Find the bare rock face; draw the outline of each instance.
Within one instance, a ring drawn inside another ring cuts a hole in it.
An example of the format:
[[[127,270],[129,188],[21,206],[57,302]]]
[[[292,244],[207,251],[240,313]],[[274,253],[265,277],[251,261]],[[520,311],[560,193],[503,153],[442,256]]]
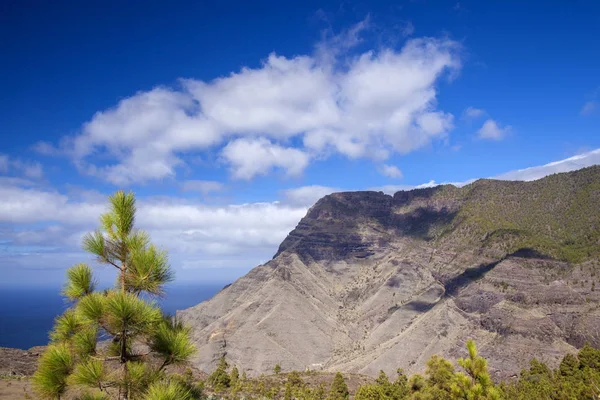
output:
[[[0,376],[17,377],[32,376],[37,367],[37,362],[39,357],[45,350],[45,346],[39,346],[25,350],[10,348],[6,348],[0,347]]]
[[[392,375],[399,367],[410,373],[423,372],[426,361],[435,353],[451,359],[465,355],[464,342],[473,337],[497,379],[515,375],[535,357],[554,366],[566,352],[573,352],[587,342],[600,347],[600,288],[598,255],[600,240],[600,168],[594,167],[570,173],[556,175],[534,182],[479,181],[462,188],[443,186],[386,195],[380,192],[335,193],[319,200],[286,238],[272,261],[257,267],[204,303],[177,313],[192,327],[198,350],[194,364],[204,371],[211,371],[222,354],[252,376],[268,372],[278,363],[285,370],[318,370],[362,373],[376,376],[381,369]]]

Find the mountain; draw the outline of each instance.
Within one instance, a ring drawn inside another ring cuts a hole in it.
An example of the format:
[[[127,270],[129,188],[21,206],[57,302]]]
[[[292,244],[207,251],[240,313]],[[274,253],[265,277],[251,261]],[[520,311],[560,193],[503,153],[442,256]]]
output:
[[[319,200],[282,243],[272,261],[255,268],[209,300],[177,313],[192,327],[199,350],[193,363],[205,371],[211,370],[222,354],[253,376],[271,371],[276,363],[284,370],[305,369],[352,372],[375,375],[382,370],[391,375],[400,367],[410,373],[424,371],[426,361],[435,353],[453,359],[463,355],[466,338],[474,338],[497,379],[518,373],[534,356],[554,366],[566,352],[573,352],[587,342],[600,347],[600,261],[600,166],[573,172],[553,175],[533,182],[481,180],[460,188],[449,185],[398,192],[392,196],[379,192],[347,192],[330,194]]]

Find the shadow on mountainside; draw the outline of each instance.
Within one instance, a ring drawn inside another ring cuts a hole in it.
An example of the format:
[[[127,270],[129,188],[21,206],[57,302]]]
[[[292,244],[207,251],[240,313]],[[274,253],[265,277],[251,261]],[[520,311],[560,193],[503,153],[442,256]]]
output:
[[[445,227],[451,223],[457,215],[457,211],[451,211],[446,208],[439,210],[420,207],[410,213],[393,216],[393,224],[400,234],[411,237],[421,239],[427,241],[433,239],[432,230],[439,230]]]
[[[427,312],[433,308],[437,303],[428,302],[420,301],[410,301],[403,306],[403,308],[421,313],[423,313]]]
[[[496,261],[488,264],[481,264],[477,267],[469,268],[459,275],[451,279],[444,284],[445,290],[444,297],[452,296],[456,296],[458,294],[459,290],[465,287],[470,283],[483,277],[486,273],[490,271],[506,258],[501,259]]]
[[[395,236],[404,236],[429,241],[434,237],[435,232],[441,231],[453,221],[457,214],[457,208],[448,202],[448,206],[432,206],[427,202],[440,189],[436,187],[396,193],[393,197],[380,192],[343,192],[331,194],[320,199],[283,241],[274,257],[286,251],[296,252],[304,262],[337,260],[349,257],[365,258],[373,254],[374,249],[382,248]],[[367,228],[381,233],[366,240],[364,232]],[[408,206],[415,201],[415,208],[401,211],[404,206]]]
[[[444,297],[452,296],[456,296],[460,290],[468,285],[468,284],[481,278],[503,261],[509,258],[528,258],[551,259],[551,258],[541,253],[534,249],[528,248],[521,248],[514,252],[505,256],[498,260],[487,264],[481,264],[477,267],[469,268],[459,275],[449,280],[444,284],[445,292]]]

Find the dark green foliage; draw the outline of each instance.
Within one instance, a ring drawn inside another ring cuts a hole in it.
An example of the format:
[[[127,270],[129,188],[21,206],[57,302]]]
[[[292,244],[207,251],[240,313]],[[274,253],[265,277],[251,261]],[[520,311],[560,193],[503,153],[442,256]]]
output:
[[[286,382],[292,386],[293,387],[300,387],[304,385],[304,382],[301,377],[298,371],[292,371],[292,372],[288,374]]]
[[[491,380],[487,371],[487,362],[481,357],[477,355],[477,349],[472,341],[468,341],[467,346],[470,356],[457,362],[466,372],[456,372],[452,363],[438,356],[434,356],[427,362],[426,376],[414,375],[408,379],[400,369],[398,377],[393,384],[382,370],[373,384],[361,386],[354,397],[358,400],[369,400],[373,399],[390,400],[457,400],[461,399],[474,400],[490,400],[502,398],[502,392]]]
[[[427,236],[442,241],[448,241],[460,246],[472,246],[488,248],[500,253],[509,254],[521,249],[533,249],[545,255],[572,262],[580,262],[600,255],[600,230],[596,227],[600,226],[600,167],[595,166],[570,173],[552,175],[536,181],[528,182],[512,182],[483,179],[461,188],[456,188],[449,185],[439,187],[432,191],[432,200],[449,202],[458,206],[458,211],[449,221],[430,227]]]
[[[580,363],[579,359],[575,356],[571,354],[567,354],[563,359],[560,365],[559,370],[561,375],[567,377],[571,377],[576,374],[580,367]],[[551,378],[550,374],[546,374],[546,378]]]
[[[327,399],[330,400],[345,400],[349,399],[349,392],[346,383],[342,374],[338,372],[335,376],[332,383]]]
[[[376,379],[357,388],[353,396],[349,391],[343,376],[339,373],[329,380],[330,390],[326,393],[322,374],[313,372],[300,373],[296,371],[290,373],[252,378],[241,378],[234,384],[237,368],[233,367],[230,373],[226,373],[228,366],[224,358],[221,359],[217,368],[208,381],[207,395],[216,394],[216,398],[232,400],[245,399],[324,400],[333,400],[353,398],[357,400],[496,400],[569,400],[573,399],[596,400],[600,394],[600,372],[597,362],[600,358],[600,351],[588,346],[583,347],[578,355],[566,355],[558,368],[553,371],[544,363],[534,359],[530,363],[530,368],[522,371],[517,381],[497,385],[490,378],[486,360],[479,355],[473,341],[467,341],[468,356],[454,364],[440,356],[433,356],[428,362],[424,375],[413,375],[409,378],[399,368],[397,378],[392,381],[385,372],[381,371]],[[215,377],[229,377],[229,387]],[[188,383],[188,387],[199,387]]]
[[[583,348],[579,351],[578,356],[580,363],[580,368],[590,368],[596,370],[600,370],[600,351],[592,347],[588,344],[585,344]]]
[[[275,374],[279,374],[281,372],[281,368],[279,364],[276,364],[274,368],[274,372]]]
[[[503,385],[505,398],[519,400],[535,399],[546,400],[579,399],[589,400],[598,399],[600,395],[600,366],[599,361],[600,351],[587,345],[579,351],[578,355],[566,354],[556,371],[552,371],[544,364],[532,359],[530,369],[522,371],[517,382]]]
[[[428,361],[426,373],[427,379],[428,393],[422,397],[427,398],[444,400],[453,398],[453,385],[455,382],[455,370],[453,365],[448,361],[441,357],[435,355]]]
[[[239,372],[237,366],[234,366],[231,371],[230,376],[230,386],[234,387],[238,384],[239,380]]]
[[[376,385],[362,385],[357,391],[355,396],[355,400],[381,400],[386,398],[382,392],[380,387]]]
[[[220,359],[216,369],[208,378],[208,383],[217,391],[222,391],[230,387],[231,379],[227,371],[228,365],[226,360],[224,356],[220,358]]]
[[[325,400],[326,396],[325,389],[325,387],[322,383],[315,389],[313,399],[316,400]]]

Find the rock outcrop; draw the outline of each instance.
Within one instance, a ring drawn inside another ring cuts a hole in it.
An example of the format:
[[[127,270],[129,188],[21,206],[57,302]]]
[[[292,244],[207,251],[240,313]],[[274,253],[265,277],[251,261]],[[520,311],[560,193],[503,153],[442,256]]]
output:
[[[212,370],[222,354],[252,375],[268,372],[278,363],[285,370],[343,371],[376,375],[381,369],[392,375],[399,367],[410,373],[424,371],[425,362],[435,353],[453,359],[463,355],[465,340],[473,338],[486,358],[496,378],[504,378],[517,373],[534,357],[554,365],[565,354],[588,342],[600,347],[600,288],[598,255],[600,251],[600,166],[569,173],[555,175],[533,182],[516,182],[481,180],[462,188],[447,185],[386,195],[380,192],[357,192],[335,193],[319,200],[286,238],[271,261],[257,267],[207,301],[177,314],[193,327],[193,335],[199,350],[193,363],[205,371]]]

